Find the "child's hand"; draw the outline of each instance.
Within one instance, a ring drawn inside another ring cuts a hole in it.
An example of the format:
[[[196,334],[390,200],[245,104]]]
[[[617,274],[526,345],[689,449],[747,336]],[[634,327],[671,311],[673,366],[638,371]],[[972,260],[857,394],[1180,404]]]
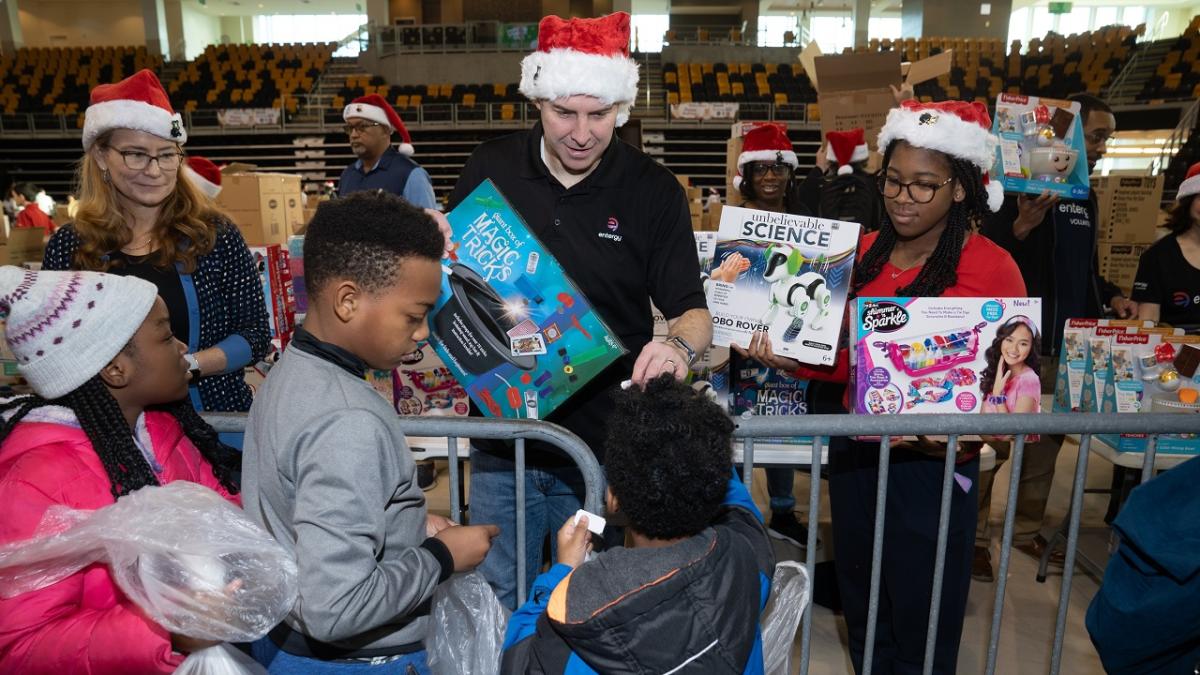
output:
[[[492,539],[498,535],[500,531],[496,525],[479,525],[477,526],[458,526],[446,528],[436,534],[435,538],[441,541],[449,550],[455,563],[455,572],[470,571],[481,563],[490,549]]]
[[[574,521],[576,517],[572,514],[557,534],[557,563],[576,568],[585,561],[587,555],[592,549],[591,537],[587,527],[588,521],[586,516],[581,516],[577,525]]]
[[[426,527],[427,537],[434,537],[440,532],[450,527],[454,527],[459,526],[455,522],[443,516],[434,514],[427,514],[427,520]]]
[[[749,260],[739,253],[735,252],[724,259],[717,269],[712,272],[710,276],[711,280],[729,283],[733,283],[741,273],[745,271],[749,268],[750,264]]]
[[[1011,377],[1012,373],[1011,369],[1007,368],[1003,355],[1001,355],[997,364],[997,371],[992,393],[993,396],[1002,396],[1007,383]]]
[[[774,354],[768,334],[764,331],[755,331],[751,339],[748,350],[737,345],[732,345],[732,349],[744,357],[751,358],[766,366],[780,370],[785,375],[799,368],[801,364],[797,361],[788,357]]]

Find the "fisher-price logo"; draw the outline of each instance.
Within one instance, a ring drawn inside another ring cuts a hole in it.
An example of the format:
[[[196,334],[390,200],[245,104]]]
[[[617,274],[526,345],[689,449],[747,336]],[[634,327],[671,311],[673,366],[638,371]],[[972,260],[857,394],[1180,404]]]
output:
[[[862,330],[869,332],[874,331],[880,333],[890,333],[902,328],[909,322],[909,314],[901,305],[889,301],[881,301],[883,302],[867,303],[864,309],[861,320]]]

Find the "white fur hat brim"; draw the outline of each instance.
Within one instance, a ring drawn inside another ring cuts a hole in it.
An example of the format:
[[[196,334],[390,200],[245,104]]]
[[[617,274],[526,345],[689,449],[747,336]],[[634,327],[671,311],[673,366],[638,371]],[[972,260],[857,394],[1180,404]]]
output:
[[[636,98],[639,79],[637,62],[622,55],[606,56],[559,48],[548,51],[535,51],[522,59],[519,91],[529,99],[551,101],[578,95],[592,96],[608,104],[619,104],[617,125],[622,126],[628,119],[630,110]]]
[[[184,175],[200,190],[211,199],[215,199],[221,191],[222,187],[210,181],[186,165],[184,167]]]
[[[345,106],[343,112],[343,120],[347,121],[352,118],[358,118],[363,119],[383,125],[394,132],[395,130],[385,111],[377,106],[351,103]]]
[[[753,162],[765,162],[769,161],[773,162],[778,159],[789,165],[794,169],[799,167],[798,158],[795,152],[790,150],[759,150],[757,151],[742,152],[739,156],[738,161],[739,173],[746,164]]]
[[[828,150],[829,158],[840,165],[838,172],[839,175],[852,173],[853,169],[850,165],[854,163],[865,161],[869,158],[869,150],[866,144],[856,146],[848,160],[843,160],[837,157],[831,145]]]
[[[892,108],[878,137],[877,146],[882,152],[895,141],[903,140],[915,147],[936,150],[972,163],[986,173],[994,164],[998,142],[989,130],[951,114],[940,114],[935,111]],[[921,123],[921,117],[928,114],[935,115],[932,123]]]
[[[99,136],[110,130],[117,129],[127,129],[144,132],[181,145],[187,142],[187,133],[179,113],[173,114],[162,108],[140,101],[124,99],[101,102],[91,105],[86,109],[82,140],[84,149],[88,150]]]
[[[1200,175],[1196,175],[1183,181],[1179,187],[1176,196],[1176,200],[1180,201],[1190,196],[1200,193]]]

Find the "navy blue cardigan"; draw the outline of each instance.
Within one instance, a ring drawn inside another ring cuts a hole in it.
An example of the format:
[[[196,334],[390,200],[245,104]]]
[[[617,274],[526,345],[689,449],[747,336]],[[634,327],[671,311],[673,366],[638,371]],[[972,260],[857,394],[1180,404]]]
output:
[[[197,409],[208,411],[249,411],[253,394],[244,379],[244,368],[263,358],[269,349],[270,331],[261,282],[254,260],[242,236],[236,227],[224,219],[217,219],[211,223],[218,231],[213,251],[198,258],[195,272],[187,274],[177,265],[189,311],[189,332],[187,343],[189,354],[212,347],[219,348],[226,355],[227,366],[223,372],[202,378],[190,388],[191,399]],[[72,224],[68,224],[58,230],[49,240],[44,255],[43,268],[49,270],[76,269],[75,254],[82,242]]]

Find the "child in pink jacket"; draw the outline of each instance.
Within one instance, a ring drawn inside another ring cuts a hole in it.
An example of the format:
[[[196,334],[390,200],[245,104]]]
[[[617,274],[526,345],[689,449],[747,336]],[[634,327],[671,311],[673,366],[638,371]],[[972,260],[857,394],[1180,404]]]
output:
[[[74,509],[98,509],[141,487],[185,480],[201,483],[237,503],[235,479],[240,456],[218,442],[216,432],[199,418],[188,401],[188,363],[184,360],[185,346],[173,336],[166,307],[153,284],[137,278],[87,272],[32,272],[13,267],[0,267],[0,316],[6,317],[6,339],[21,373],[37,394],[0,400],[0,499],[6,514],[0,520],[0,545],[31,538],[48,507],[62,504]],[[147,618],[116,586],[105,564],[93,564],[59,583],[0,602],[0,672],[31,674],[171,673],[187,653],[212,643],[170,633]]]

